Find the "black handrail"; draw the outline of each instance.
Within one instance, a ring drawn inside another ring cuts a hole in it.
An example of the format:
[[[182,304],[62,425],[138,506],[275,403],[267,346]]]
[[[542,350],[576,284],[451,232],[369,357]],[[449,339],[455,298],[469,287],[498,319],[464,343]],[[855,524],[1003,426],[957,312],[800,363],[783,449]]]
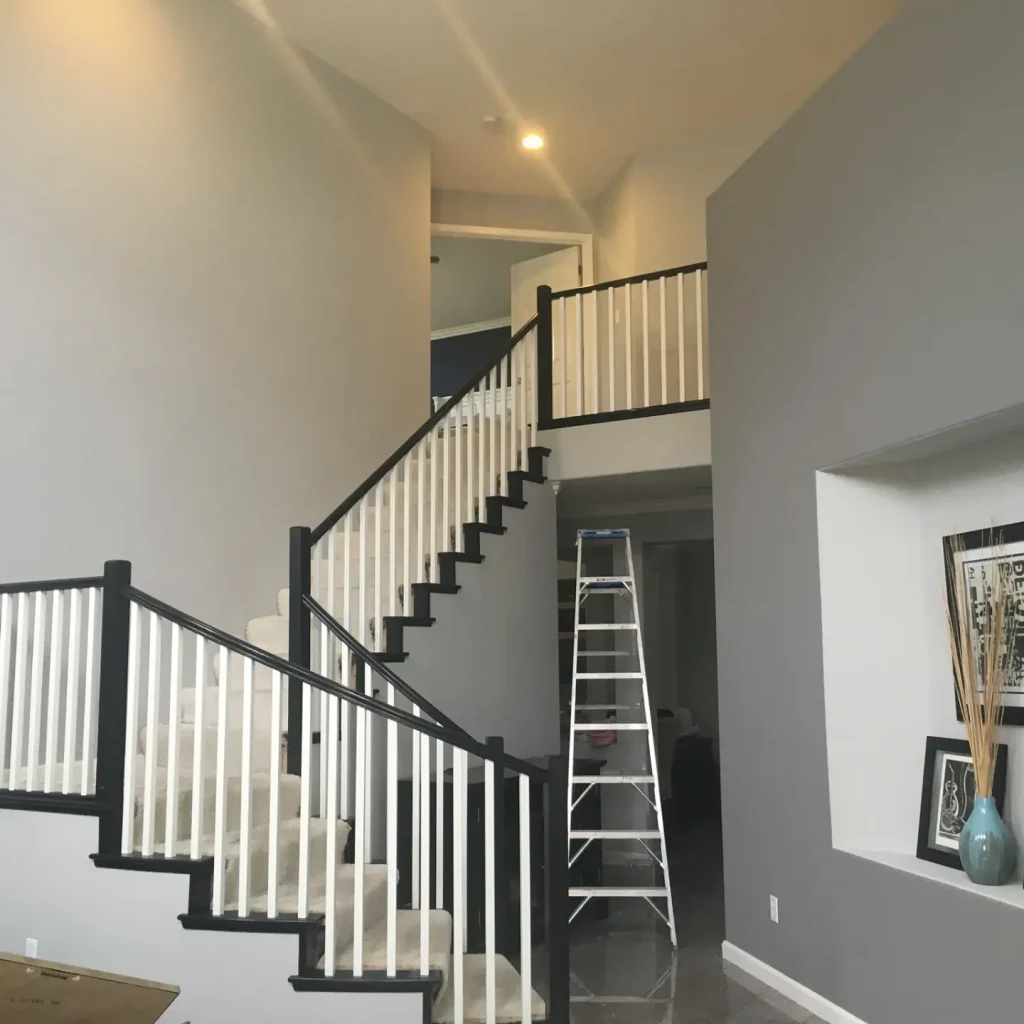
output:
[[[538,317],[534,316],[514,334],[506,348],[488,363],[486,367],[451,397],[376,470],[318,526],[311,530],[310,541],[314,545],[324,536],[403,458],[436,426],[447,417],[448,413],[482,382],[488,373],[500,365],[517,345],[536,325]]]
[[[652,272],[614,280],[601,282],[593,285],[577,287],[552,293],[552,299],[570,297],[575,295],[601,291],[621,286],[645,282],[707,269],[708,265],[705,261],[674,268]]]
[[[320,691],[376,714],[489,761],[500,761],[502,766],[543,781],[547,778],[547,770],[505,753],[499,760],[492,749],[460,731],[455,737],[449,729],[350,689],[250,644],[163,602],[133,586],[124,588],[125,595],[142,607],[233,652],[244,656],[286,677],[305,683]],[[382,665],[372,655],[367,660],[376,672]]]
[[[41,592],[47,592],[82,589],[97,589],[102,588],[104,581],[102,576],[98,577],[84,577],[0,584],[0,594],[15,594]]]
[[[385,663],[380,661],[375,653],[369,650],[339,623],[331,614],[310,595],[306,594],[303,598],[304,604],[326,627],[354,653],[365,662],[371,665],[373,672],[396,689],[400,693],[419,707],[437,722],[462,737],[471,736],[463,728],[425,699],[412,687],[403,680]]]

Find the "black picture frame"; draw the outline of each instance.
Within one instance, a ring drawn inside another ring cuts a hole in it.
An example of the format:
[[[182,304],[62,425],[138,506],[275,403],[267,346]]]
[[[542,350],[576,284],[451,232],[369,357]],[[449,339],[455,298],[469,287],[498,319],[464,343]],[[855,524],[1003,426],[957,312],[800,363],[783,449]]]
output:
[[[953,829],[949,827],[943,830],[940,823],[941,782],[946,776],[945,767],[963,763],[963,759],[971,761],[970,747],[967,740],[930,736],[926,738],[916,858],[957,869],[962,870],[958,849],[952,841]],[[1002,816],[1007,780],[1008,748],[1006,744],[999,744],[993,786],[993,794],[998,811]],[[973,793],[969,803],[955,809],[955,817],[962,823],[968,817],[973,804]],[[940,775],[940,764],[944,767]]]
[[[1024,522],[1018,522],[943,537],[944,566],[948,566],[954,555],[953,540],[958,537],[962,545],[964,559],[969,561],[971,554],[989,548],[997,541],[1000,549],[998,561],[1009,564],[1014,575],[1014,589],[1020,595],[1016,603],[1018,626],[1013,658],[1014,669],[1013,679],[1016,684],[1006,697],[1003,712],[1003,724],[1009,726],[1024,726]],[[954,623],[956,619],[955,595],[947,572],[946,577],[946,598]],[[958,721],[963,721],[963,712],[951,672],[951,678],[954,694],[954,703]],[[966,585],[971,590],[971,582]]]

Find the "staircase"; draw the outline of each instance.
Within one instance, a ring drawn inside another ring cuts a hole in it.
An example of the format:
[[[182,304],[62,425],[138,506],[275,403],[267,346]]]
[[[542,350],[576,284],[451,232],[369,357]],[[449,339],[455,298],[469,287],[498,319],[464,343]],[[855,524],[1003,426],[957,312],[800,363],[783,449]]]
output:
[[[102,577],[0,586],[0,807],[94,815],[99,820],[98,868],[188,875],[188,899],[178,918],[186,930],[292,933],[298,937],[295,1020],[303,1019],[302,993],[324,991],[421,992],[425,1019],[456,1024],[568,1020],[564,801],[565,765],[526,763],[506,754],[499,738],[481,744],[404,683],[391,666],[406,659],[405,630],[433,626],[431,597],[459,592],[459,573],[482,561],[481,535],[505,533],[504,516],[526,506],[530,486],[542,486],[545,450],[536,446],[536,348],[532,321],[502,358],[447,403],[386,463],[315,530],[293,529],[289,586],[278,593],[274,613],[249,621],[244,640],[224,633],[133,587],[128,563],[109,562]],[[534,990],[536,907],[542,903],[549,985],[546,998]],[[399,902],[398,842],[411,846],[411,899]],[[411,788],[412,808],[399,820],[399,771]],[[468,813],[473,782],[482,780],[483,804],[478,821]],[[463,401],[474,390],[487,400]]]

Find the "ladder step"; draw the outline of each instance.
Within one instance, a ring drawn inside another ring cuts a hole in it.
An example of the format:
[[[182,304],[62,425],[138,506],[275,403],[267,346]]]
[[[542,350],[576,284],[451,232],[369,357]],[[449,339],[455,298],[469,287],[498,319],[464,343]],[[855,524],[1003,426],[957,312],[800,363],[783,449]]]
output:
[[[577,710],[596,711],[605,711],[634,710],[639,709],[640,705],[602,704],[577,704]]]
[[[661,839],[659,830],[624,830],[602,829],[600,830],[569,830],[569,839],[617,839],[621,840],[632,839]]]
[[[609,774],[607,775],[596,775],[572,776],[571,780],[573,784],[650,784],[655,781],[653,775],[627,775]]]
[[[636,657],[636,651],[618,650],[581,650],[577,652],[577,657]]]
[[[602,722],[590,723],[575,723],[573,727],[574,731],[648,731],[648,726],[644,723],[624,723],[611,720],[600,721]]]
[[[579,581],[580,586],[589,589],[611,589],[620,590],[627,589],[631,584],[631,579],[628,577],[624,577],[606,576],[608,577],[581,577]]]
[[[638,630],[638,624],[634,623],[609,623],[605,624],[587,623],[580,623],[577,628],[582,631],[601,631],[624,630]]]
[[[608,897],[612,898],[624,897],[666,898],[669,894],[666,887],[634,887],[630,888],[612,887],[581,887],[579,888],[570,888],[569,893],[570,897]]]
[[[622,539],[628,537],[629,533],[628,529],[620,528],[610,528],[606,529],[584,529],[578,531],[578,538],[587,539]]]
[[[576,672],[577,679],[643,679],[643,673],[639,672]]]

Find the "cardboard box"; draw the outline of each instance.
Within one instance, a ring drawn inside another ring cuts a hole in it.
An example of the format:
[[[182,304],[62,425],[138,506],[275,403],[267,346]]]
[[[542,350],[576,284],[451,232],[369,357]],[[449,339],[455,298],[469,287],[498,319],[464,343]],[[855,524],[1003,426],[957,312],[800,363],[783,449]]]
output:
[[[114,975],[0,953],[0,1023],[5,1024],[141,1024],[155,1024],[180,993],[180,988],[123,976]]]

